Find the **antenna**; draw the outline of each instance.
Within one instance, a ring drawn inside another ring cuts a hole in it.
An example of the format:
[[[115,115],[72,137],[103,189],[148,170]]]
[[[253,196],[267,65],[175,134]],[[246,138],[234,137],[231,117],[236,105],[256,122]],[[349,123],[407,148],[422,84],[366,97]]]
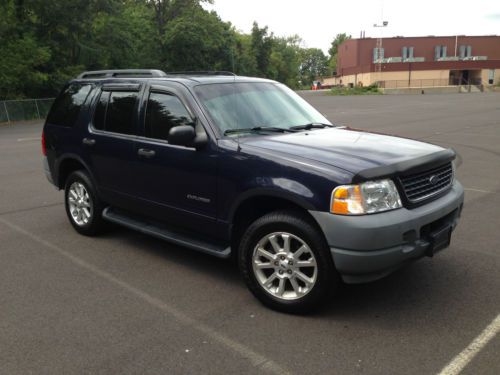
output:
[[[235,93],[236,91],[235,82],[236,84],[236,75],[234,75],[233,78],[233,94],[235,98],[236,101],[235,106],[235,110],[236,114],[235,119],[238,119],[238,98]],[[240,140],[240,134],[238,131],[236,135],[237,148],[237,152],[239,152],[241,151]],[[239,128],[239,125],[237,125],[236,128]]]

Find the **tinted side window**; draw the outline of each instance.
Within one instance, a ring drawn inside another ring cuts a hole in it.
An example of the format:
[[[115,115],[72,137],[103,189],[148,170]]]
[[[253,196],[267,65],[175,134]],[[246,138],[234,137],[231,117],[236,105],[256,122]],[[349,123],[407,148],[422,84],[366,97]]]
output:
[[[101,94],[95,110],[93,125],[95,129],[124,134],[135,134],[134,122],[135,116],[135,107],[137,96],[137,92],[117,91],[113,92],[103,91]]]
[[[145,133],[146,137],[165,140],[168,140],[168,134],[171,128],[180,125],[194,125],[190,116],[187,110],[180,100],[176,96],[162,93],[156,93],[152,92],[149,97],[147,105],[145,127]]]
[[[95,110],[94,117],[93,125],[95,129],[101,130],[105,130],[105,123],[106,111],[110,93],[105,91],[101,93],[101,94]]]
[[[125,134],[134,134],[134,118],[135,104],[137,96],[137,92],[128,92],[120,91],[118,92],[111,92],[106,115],[106,122],[105,126],[107,131]]]
[[[77,119],[80,112],[81,107],[84,103],[91,89],[91,85],[87,84],[86,85],[76,84],[70,84],[57,98],[53,104],[47,119],[47,122],[51,124],[69,127],[73,126]]]

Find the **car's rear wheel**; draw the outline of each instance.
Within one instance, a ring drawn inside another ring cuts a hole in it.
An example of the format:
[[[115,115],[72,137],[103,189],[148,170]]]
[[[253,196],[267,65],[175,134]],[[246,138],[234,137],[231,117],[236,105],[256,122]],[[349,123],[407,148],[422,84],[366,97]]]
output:
[[[106,226],[102,218],[102,213],[104,206],[97,196],[95,188],[87,173],[82,170],[71,172],[66,181],[65,188],[65,205],[68,218],[73,227],[81,234],[91,236],[100,233]]]
[[[249,226],[240,243],[239,260],[240,268],[247,285],[252,292],[262,303],[276,310],[293,313],[304,313],[312,310],[325,300],[336,288],[339,281],[328,247],[321,232],[316,227],[309,218],[300,213],[291,211],[278,211],[266,215],[258,219]]]

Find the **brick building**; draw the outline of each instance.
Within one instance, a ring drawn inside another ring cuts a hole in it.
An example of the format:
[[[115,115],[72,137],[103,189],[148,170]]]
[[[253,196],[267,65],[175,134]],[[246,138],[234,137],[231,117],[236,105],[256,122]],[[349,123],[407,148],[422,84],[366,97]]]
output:
[[[337,76],[325,78],[323,83],[335,85],[367,85],[378,83],[382,87],[390,88],[395,87],[416,87],[443,86],[464,84],[481,85],[495,85],[500,83],[500,36],[430,36],[426,37],[395,37],[378,39],[374,38],[350,39],[339,45],[337,67]]]

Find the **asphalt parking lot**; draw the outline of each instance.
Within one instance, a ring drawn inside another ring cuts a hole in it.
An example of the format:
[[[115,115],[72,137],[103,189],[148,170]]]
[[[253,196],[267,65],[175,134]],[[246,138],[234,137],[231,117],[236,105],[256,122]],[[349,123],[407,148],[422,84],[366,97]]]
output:
[[[79,236],[67,221],[63,206],[63,193],[57,191],[46,181],[41,164],[40,142],[41,124],[21,124],[0,126],[0,374],[67,374],[71,373],[122,374],[233,374],[237,373],[356,374],[438,374],[451,362],[446,374],[452,374],[454,365],[462,365],[464,374],[500,374],[500,337],[496,335],[498,324],[491,325],[500,312],[500,94],[461,94],[439,95],[334,97],[310,92],[303,95],[333,122],[358,128],[409,137],[455,148],[463,161],[457,173],[466,190],[466,202],[461,223],[454,234],[451,247],[432,258],[426,258],[382,280],[369,284],[343,287],[340,296],[315,315],[293,316],[277,313],[262,307],[246,289],[233,263],[201,254],[124,229],[117,229],[96,239]]]

